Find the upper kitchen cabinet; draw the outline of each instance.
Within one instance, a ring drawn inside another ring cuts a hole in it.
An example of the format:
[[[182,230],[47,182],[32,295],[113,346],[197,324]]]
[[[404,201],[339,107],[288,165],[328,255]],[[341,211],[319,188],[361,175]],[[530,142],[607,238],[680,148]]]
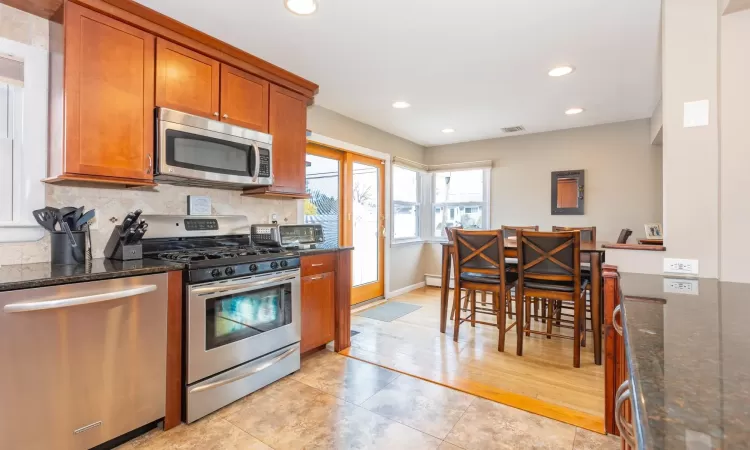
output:
[[[220,82],[220,62],[171,42],[161,39],[157,39],[156,62],[156,105],[217,120],[219,120]]]
[[[267,81],[223,63],[221,69],[221,121],[266,133],[268,132],[269,85]]]
[[[269,132],[273,137],[273,169],[274,181],[272,186],[245,190],[245,195],[255,195],[289,197],[306,197],[305,186],[306,164],[305,165],[306,142],[307,98],[290,90],[271,84],[270,89],[269,112]]]
[[[154,105],[154,51],[155,39],[153,35],[73,3],[66,3],[62,12],[63,22],[50,22],[50,49],[51,53],[50,78],[50,175],[49,182],[74,181],[97,181],[133,185],[153,185]]]

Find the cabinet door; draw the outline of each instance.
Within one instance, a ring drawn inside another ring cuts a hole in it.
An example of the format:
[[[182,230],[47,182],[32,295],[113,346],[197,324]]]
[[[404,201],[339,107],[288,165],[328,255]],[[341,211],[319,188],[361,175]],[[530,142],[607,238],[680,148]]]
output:
[[[154,120],[154,36],[98,13],[86,9],[71,2],[66,2],[65,9],[65,173],[148,180],[153,178],[152,171]]]
[[[306,121],[307,105],[307,99],[299,94],[275,85],[270,85],[269,131],[273,138],[273,169],[274,181],[272,191],[284,193],[304,193],[305,188]]]
[[[157,66],[156,81],[156,105],[217,120],[219,120],[219,93],[220,63],[210,58],[160,38],[157,40],[156,61]]]
[[[268,129],[269,84],[267,81],[223,63],[221,69],[221,121],[247,128],[267,133]]]
[[[335,276],[333,272],[317,275],[302,278],[301,283],[302,307],[302,327],[301,352],[305,352],[319,346],[326,344],[334,339],[334,306]]]

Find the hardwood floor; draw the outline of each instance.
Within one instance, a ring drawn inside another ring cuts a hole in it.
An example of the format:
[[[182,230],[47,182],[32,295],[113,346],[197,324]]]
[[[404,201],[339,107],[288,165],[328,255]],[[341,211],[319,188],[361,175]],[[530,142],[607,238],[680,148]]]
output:
[[[390,300],[418,305],[422,308],[391,322],[383,322],[356,315],[352,315],[352,329],[359,332],[352,340],[352,347],[342,354],[475,395],[600,433],[604,433],[604,368],[595,364],[592,345],[582,349],[581,368],[575,369],[572,364],[572,341],[532,335],[524,340],[524,356],[518,357],[515,352],[516,335],[514,329],[506,335],[506,352],[501,353],[496,350],[498,335],[497,327],[477,324],[474,329],[467,322],[461,326],[458,344],[452,340],[452,324],[449,323],[446,334],[439,333],[439,288],[424,288]],[[541,328],[541,322],[532,323]],[[483,320],[492,321],[491,315]]]

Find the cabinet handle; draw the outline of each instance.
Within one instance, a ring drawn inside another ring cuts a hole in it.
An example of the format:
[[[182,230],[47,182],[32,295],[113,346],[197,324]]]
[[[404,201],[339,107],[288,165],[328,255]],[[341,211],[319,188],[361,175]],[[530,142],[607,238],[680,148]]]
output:
[[[224,114],[222,117],[225,119],[229,118],[228,114]]]
[[[615,417],[616,425],[622,437],[631,448],[637,448],[635,442],[633,430],[631,425],[625,422],[622,413],[623,406],[626,400],[631,399],[631,392],[629,386],[629,380],[626,380],[618,389],[617,394],[617,398],[615,406]]]
[[[218,112],[214,112],[213,115],[217,117],[219,116],[219,113]]]
[[[613,312],[612,323],[613,321],[613,326],[619,335],[622,336],[623,332],[622,327],[618,324],[617,320],[617,316],[620,314],[621,310],[621,304],[618,304],[615,308]]]
[[[323,263],[315,263],[310,266],[314,267],[318,267],[323,266]]]
[[[312,281],[315,280],[319,280],[324,278],[324,276],[320,275],[321,276],[316,276],[310,277],[311,282]]]
[[[148,167],[146,171],[147,174],[151,174],[153,165],[152,161],[152,157],[149,153],[149,155],[147,155],[148,161]]]

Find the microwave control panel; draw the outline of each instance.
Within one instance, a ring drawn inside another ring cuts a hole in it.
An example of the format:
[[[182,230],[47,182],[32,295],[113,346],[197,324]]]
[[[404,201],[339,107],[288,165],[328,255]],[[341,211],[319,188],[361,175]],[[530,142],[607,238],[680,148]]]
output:
[[[270,150],[263,148],[259,148],[259,156],[260,162],[259,160],[260,165],[259,170],[259,177],[263,178],[267,178],[271,177],[271,172],[270,168],[271,164],[270,157]]]

